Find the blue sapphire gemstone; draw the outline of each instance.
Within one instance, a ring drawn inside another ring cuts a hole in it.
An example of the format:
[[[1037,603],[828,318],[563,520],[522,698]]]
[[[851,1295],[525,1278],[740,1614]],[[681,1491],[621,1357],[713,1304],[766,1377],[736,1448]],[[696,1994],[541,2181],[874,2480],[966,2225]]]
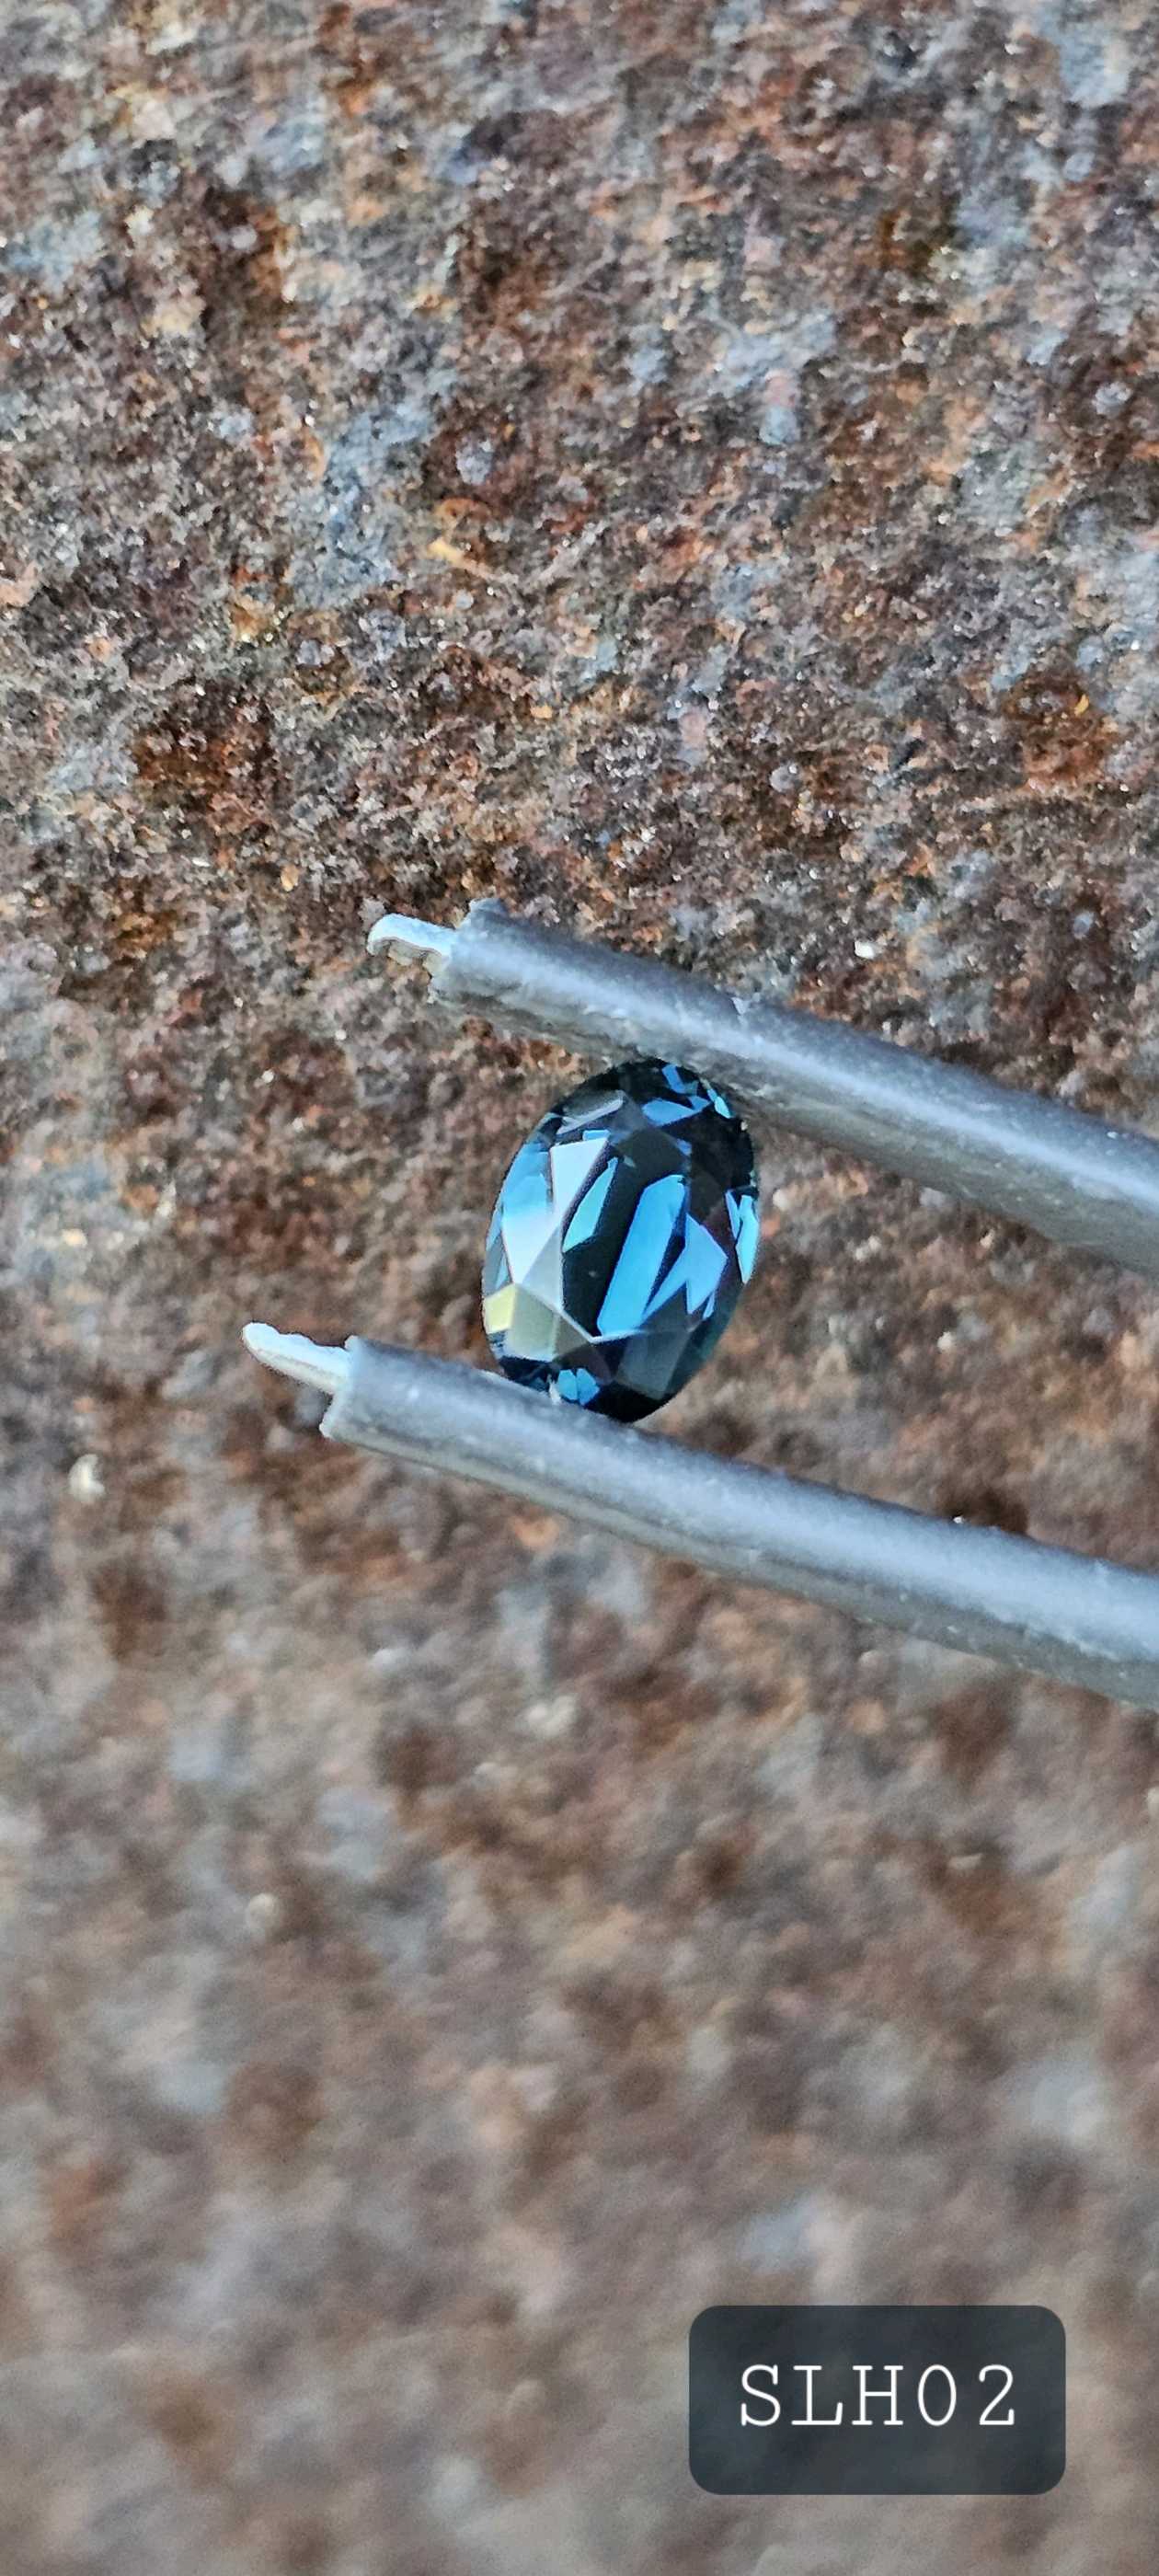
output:
[[[516,1155],[502,1186],[488,1233],[483,1273],[483,1321],[496,1362],[516,1382],[623,1421],[641,1418],[673,1397],[712,1352],[753,1269],[758,1239],[758,1195],[752,1144],[743,1125],[723,1093],[681,1066],[648,1060],[622,1065],[586,1081],[548,1113]]]

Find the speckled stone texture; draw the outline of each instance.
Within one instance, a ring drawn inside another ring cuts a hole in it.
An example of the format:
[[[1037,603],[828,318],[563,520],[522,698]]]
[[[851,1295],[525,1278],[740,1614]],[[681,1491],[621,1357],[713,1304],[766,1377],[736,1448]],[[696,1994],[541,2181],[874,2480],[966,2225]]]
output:
[[[363,962],[363,929],[384,906],[447,917],[486,892],[1158,1129],[1159,23],[1150,1],[616,0],[10,2],[3,14],[3,945],[6,1258],[3,1731],[0,1737],[0,2518],[5,2576],[792,2576],[888,2576],[901,2553],[944,2576],[1018,2560],[1042,2576],[1145,2576],[1159,2550],[1159,1753],[1151,1720],[637,1555],[544,1516],[325,1448],[315,1411],[240,1352],[248,1314],[335,1340],[355,1326],[483,1360],[476,1277],[485,1218],[514,1144],[577,1069],[549,1050],[438,1024],[418,977]],[[1155,1563],[1157,1300],[1140,1285],[786,1139],[765,1138],[765,1257],[724,1352],[665,1419],[691,1440],[902,1499]],[[1071,2469],[1044,2501],[739,2504],[694,2491],[683,2463],[683,2348],[692,2313],[726,2298],[1044,2299],[1071,2338]]]

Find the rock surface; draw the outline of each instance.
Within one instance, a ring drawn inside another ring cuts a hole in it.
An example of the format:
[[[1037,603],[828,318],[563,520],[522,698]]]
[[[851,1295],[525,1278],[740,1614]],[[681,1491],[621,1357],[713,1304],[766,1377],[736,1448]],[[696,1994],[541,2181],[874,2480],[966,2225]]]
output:
[[[4,14],[2,325],[5,1275],[0,1990],[0,2471],[8,2576],[886,2576],[902,2546],[947,2576],[1016,2557],[1045,2576],[1144,2576],[1159,2549],[1152,2385],[1159,2351],[1159,1753],[1149,1719],[652,1561],[504,1503],[326,1450],[302,1401],[241,1354],[247,1315],[337,1340],[353,1326],[480,1358],[478,1247],[511,1148],[575,1069],[546,1049],[435,1023],[418,981],[362,962],[363,928],[385,906],[447,918],[485,891],[1159,1130],[1156,715],[1159,708],[1159,26],[1144,0],[718,0],[352,4],[352,0],[33,0]],[[766,1137],[764,1261],[723,1353],[665,1419],[689,1439],[927,1506],[1154,1562],[1156,1298],[1148,1289],[795,1143]],[[727,2504],[691,2489],[683,2460],[683,2340],[698,2306],[722,2298],[1044,2299],[1070,2335],[1072,2463],[1063,2489],[1035,2502]]]

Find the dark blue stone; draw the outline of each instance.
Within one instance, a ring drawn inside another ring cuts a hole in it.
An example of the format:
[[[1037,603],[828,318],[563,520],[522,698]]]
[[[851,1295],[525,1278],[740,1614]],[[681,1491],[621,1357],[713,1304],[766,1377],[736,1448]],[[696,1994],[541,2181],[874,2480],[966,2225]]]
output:
[[[684,1385],[715,1347],[753,1267],[759,1237],[754,1153],[746,1130],[723,1094],[687,1069],[648,1059],[620,1066],[585,1082],[547,1114],[515,1157],[503,1184],[488,1233],[483,1275],[483,1320],[495,1359],[508,1377],[562,1399],[627,1421],[662,1405]]]

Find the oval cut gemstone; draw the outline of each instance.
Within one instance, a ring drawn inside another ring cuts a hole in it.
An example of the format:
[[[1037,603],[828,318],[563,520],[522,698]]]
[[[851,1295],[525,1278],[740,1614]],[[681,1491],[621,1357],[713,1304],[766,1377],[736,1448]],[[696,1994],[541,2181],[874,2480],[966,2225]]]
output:
[[[517,1382],[622,1420],[637,1419],[666,1402],[687,1382],[715,1346],[753,1269],[758,1239],[758,1196],[752,1142],[722,1092],[683,1067],[644,1059],[593,1077],[550,1110],[517,1154],[502,1186],[488,1233],[483,1274],[483,1321],[499,1368]]]

